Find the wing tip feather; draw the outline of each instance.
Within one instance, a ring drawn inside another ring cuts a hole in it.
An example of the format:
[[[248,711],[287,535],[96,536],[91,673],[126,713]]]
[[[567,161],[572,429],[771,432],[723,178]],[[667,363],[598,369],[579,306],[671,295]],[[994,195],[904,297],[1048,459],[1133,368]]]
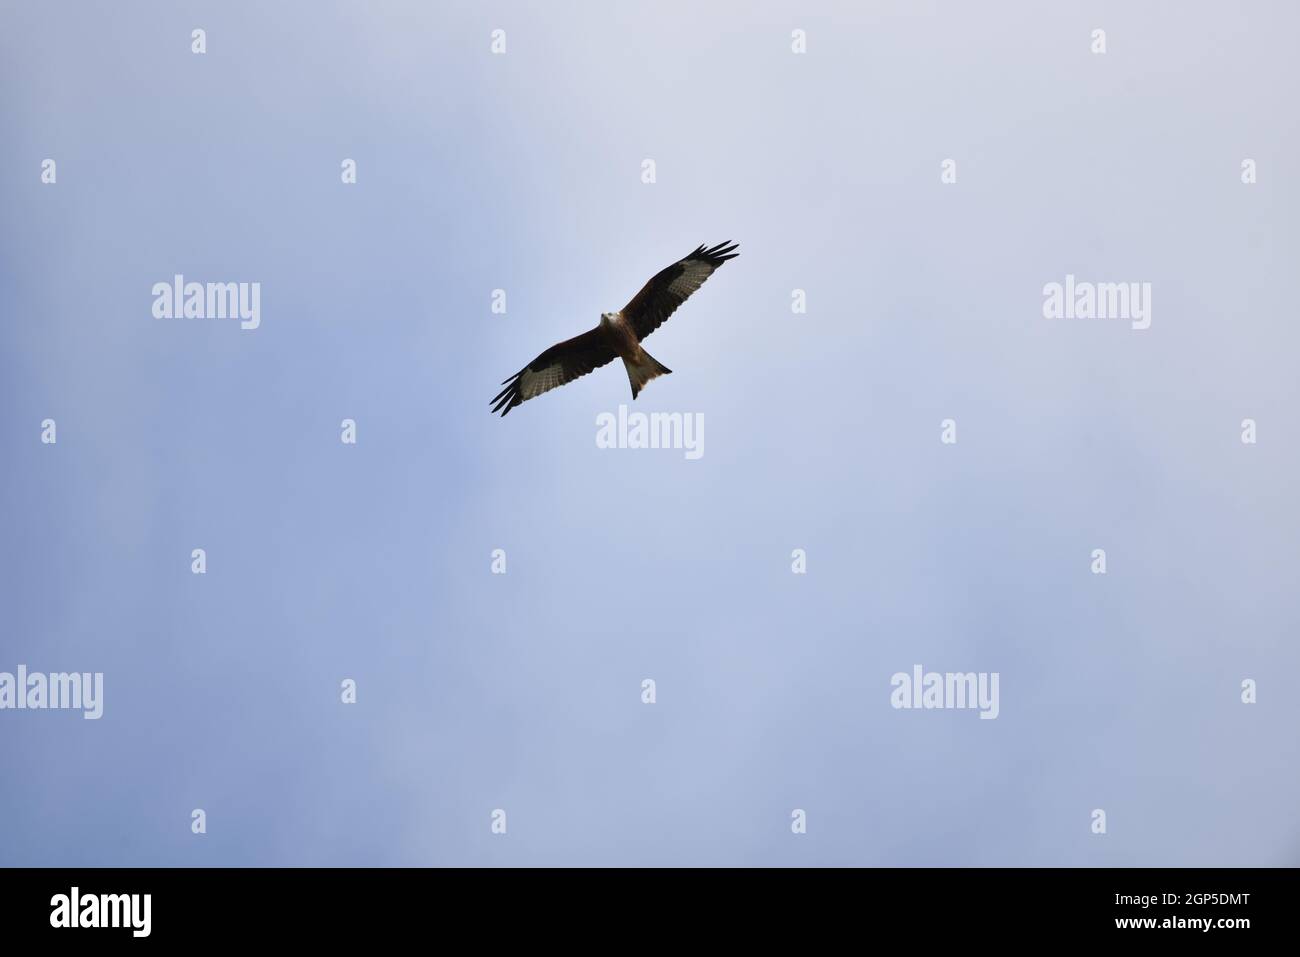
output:
[[[511,409],[524,401],[521,396],[520,381],[526,369],[503,381],[504,387],[490,402],[492,415],[500,412],[503,418]]]
[[[739,243],[733,243],[730,239],[709,247],[702,245],[688,257],[702,260],[712,265],[716,268],[726,261],[738,257],[738,249]]]

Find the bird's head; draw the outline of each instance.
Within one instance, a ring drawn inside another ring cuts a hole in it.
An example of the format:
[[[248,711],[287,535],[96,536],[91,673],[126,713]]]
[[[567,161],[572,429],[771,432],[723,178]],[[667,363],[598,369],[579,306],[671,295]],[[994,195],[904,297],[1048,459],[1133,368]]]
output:
[[[617,316],[617,313],[609,312],[601,313],[600,321],[602,326],[607,326],[612,324]]]

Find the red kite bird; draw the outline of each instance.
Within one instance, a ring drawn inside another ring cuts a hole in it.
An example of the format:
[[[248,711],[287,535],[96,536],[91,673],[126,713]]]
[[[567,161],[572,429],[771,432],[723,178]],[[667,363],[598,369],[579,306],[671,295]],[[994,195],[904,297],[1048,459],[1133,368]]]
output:
[[[505,387],[493,400],[492,413],[500,411],[503,417],[512,409],[527,400],[563,385],[621,356],[628,374],[634,399],[650,380],[671,372],[641,348],[641,341],[656,329],[726,261],[737,256],[738,245],[728,241],[708,249],[702,245],[684,258],[656,274],[620,312],[602,314],[598,326],[576,337],[552,346],[504,383]]]

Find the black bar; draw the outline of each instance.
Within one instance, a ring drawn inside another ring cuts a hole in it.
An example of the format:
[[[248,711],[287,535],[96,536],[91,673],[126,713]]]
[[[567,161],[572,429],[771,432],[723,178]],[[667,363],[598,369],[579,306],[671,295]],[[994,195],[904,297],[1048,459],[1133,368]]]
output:
[[[373,942],[413,933],[468,931],[499,937],[531,928],[543,937],[568,923],[630,935],[686,932],[690,926],[760,942],[784,935],[849,933],[866,940],[883,928],[911,928],[927,940],[1033,941],[1044,936],[1179,943],[1203,938],[1223,945],[1261,933],[1271,937],[1292,930],[1298,877],[1295,869],[632,869],[601,871],[582,869],[52,869],[1,870],[0,918],[8,941],[39,937],[52,943],[75,934],[79,943],[149,940],[171,943],[241,943],[262,940]],[[119,927],[54,927],[53,923],[71,924],[73,887],[79,904],[78,922],[117,915]],[[144,895],[148,895],[148,935],[144,931]]]

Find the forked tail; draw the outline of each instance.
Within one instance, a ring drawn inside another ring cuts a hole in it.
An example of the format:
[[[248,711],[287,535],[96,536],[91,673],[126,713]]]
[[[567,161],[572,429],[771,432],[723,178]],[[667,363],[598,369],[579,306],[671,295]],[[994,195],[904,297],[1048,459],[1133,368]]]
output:
[[[671,370],[664,366],[642,349],[636,363],[624,359],[632,390],[634,400],[647,383],[658,376],[669,374]]]

